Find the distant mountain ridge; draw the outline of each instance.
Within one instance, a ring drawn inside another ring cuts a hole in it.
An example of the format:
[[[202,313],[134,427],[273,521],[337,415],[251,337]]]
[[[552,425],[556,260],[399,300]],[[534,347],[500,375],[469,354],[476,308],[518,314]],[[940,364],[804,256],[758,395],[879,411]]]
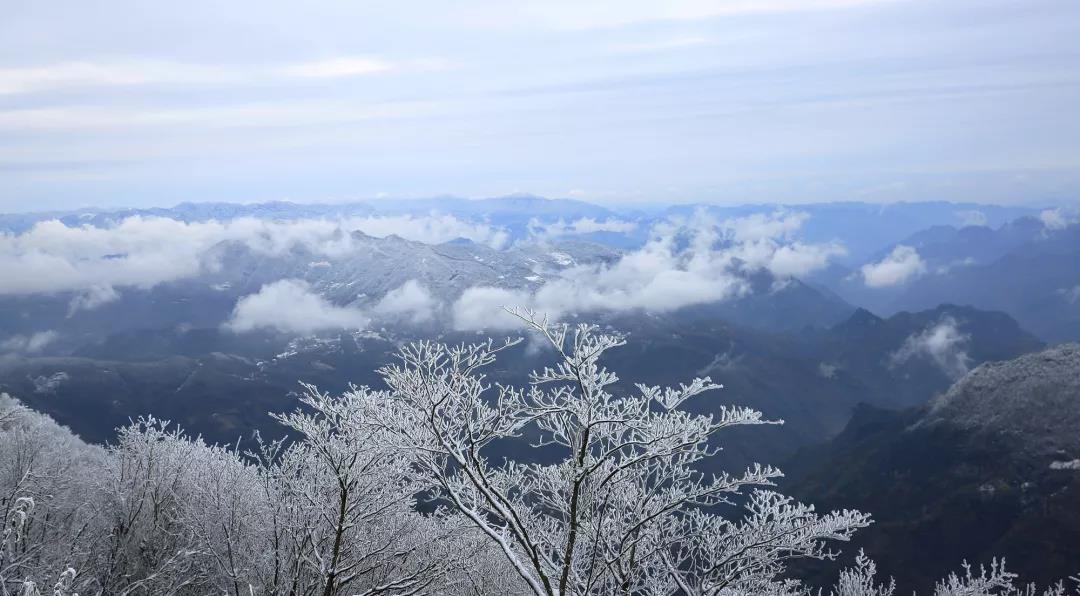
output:
[[[245,217],[275,220],[286,220],[383,215],[426,215],[433,212],[505,224],[510,228],[523,228],[531,218],[552,219],[578,219],[584,217],[603,219],[618,217],[618,212],[598,205],[571,199],[552,199],[520,194],[486,199],[467,199],[456,197],[442,197],[422,199],[354,201],[337,203],[297,203],[282,201],[243,204],[222,202],[185,202],[172,207],[126,208],[111,209],[91,208],[52,212],[0,214],[0,231],[21,233],[41,221],[56,219],[68,225],[106,226],[128,217],[164,217],[187,222],[224,221]]]
[[[943,303],[970,305],[981,309],[1008,312],[1027,329],[1047,341],[1080,341],[1080,224],[1067,222],[1053,227],[1034,217],[1024,216],[997,227],[975,226],[956,227],[939,225],[927,228],[882,248],[865,259],[864,265],[882,261],[897,246],[911,247],[918,255],[923,268],[910,279],[888,287],[867,287],[857,265],[852,269],[837,265],[810,277],[811,281],[829,287],[846,300],[881,314],[929,309]]]
[[[294,203],[283,201],[242,204],[216,202],[182,203],[170,208],[81,209],[55,212],[0,214],[0,232],[21,233],[42,220],[57,219],[68,225],[105,226],[129,216],[164,217],[190,222],[252,217],[274,219],[331,218],[355,216],[448,214],[473,221],[483,221],[506,228],[516,238],[524,237],[531,219],[547,222],[578,220],[584,218],[599,220],[623,219],[641,224],[638,230],[614,234],[592,234],[589,239],[626,246],[640,243],[651,224],[672,217],[688,217],[700,211],[724,218],[779,211],[803,212],[810,216],[801,232],[809,242],[829,242],[842,239],[848,250],[846,264],[860,262],[881,248],[931,226],[961,221],[975,213],[986,226],[999,226],[1018,218],[1038,214],[1034,208],[967,203],[923,202],[882,204],[849,202],[799,204],[748,204],[738,205],[684,204],[648,209],[609,207],[575,199],[551,199],[529,194],[515,194],[487,199],[468,199],[451,196],[396,200],[382,199],[336,203]]]

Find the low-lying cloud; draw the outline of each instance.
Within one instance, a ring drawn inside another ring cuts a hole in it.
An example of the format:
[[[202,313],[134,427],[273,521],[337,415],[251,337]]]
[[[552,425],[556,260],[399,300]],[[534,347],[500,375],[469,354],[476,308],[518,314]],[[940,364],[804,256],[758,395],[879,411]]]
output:
[[[864,281],[867,286],[875,288],[889,287],[902,284],[925,273],[928,267],[915,248],[904,245],[897,245],[891,253],[879,262],[863,265],[860,270]]]
[[[70,313],[95,308],[117,298],[116,288],[129,287],[147,289],[159,284],[197,276],[216,267],[208,253],[213,246],[226,241],[241,242],[255,251],[267,254],[283,254],[297,247],[328,256],[343,256],[358,248],[351,232],[359,231],[372,236],[396,235],[406,239],[428,243],[441,243],[461,237],[494,247],[504,246],[509,238],[505,231],[484,224],[464,221],[449,215],[411,216],[356,217],[337,220],[313,219],[277,222],[252,218],[189,223],[169,218],[132,216],[107,227],[69,226],[57,220],[42,221],[22,234],[0,233],[0,295],[19,295],[39,293],[79,292],[70,305]]]
[[[69,303],[68,317],[71,317],[80,311],[88,311],[97,309],[104,305],[115,301],[120,298],[120,294],[110,285],[100,284],[89,287],[83,292],[75,296]]]
[[[967,373],[971,365],[971,359],[966,349],[971,336],[960,331],[956,320],[950,316],[945,316],[940,321],[918,333],[909,336],[900,347],[891,357],[891,364],[896,367],[914,358],[927,358],[951,378],[956,379]]]
[[[750,274],[763,271],[773,274],[777,291],[789,280],[826,267],[832,258],[845,252],[840,243],[808,244],[795,238],[807,214],[783,210],[730,219],[717,219],[704,212],[654,225],[644,246],[610,263],[578,264],[555,270],[535,270],[536,278],[547,280],[536,288],[522,280],[507,280],[505,287],[472,287],[459,296],[436,295],[414,280],[384,295],[347,306],[331,303],[303,281],[287,279],[270,283],[239,301],[226,327],[238,332],[270,328],[292,333],[310,333],[330,329],[360,329],[379,321],[417,324],[446,320],[457,329],[495,329],[518,324],[500,311],[502,306],[528,306],[556,318],[579,312],[637,310],[662,313],[693,305],[744,296],[751,291]],[[368,245],[352,232],[437,243],[463,237],[495,248],[507,245],[508,231],[451,216],[434,214],[275,221],[250,218],[190,223],[167,218],[133,216],[106,227],[70,226],[56,220],[41,222],[23,234],[0,234],[0,277],[8,281],[0,287],[0,295],[71,292],[68,317],[118,300],[125,288],[146,288],[219,270],[215,247],[224,242],[240,243],[256,253],[278,256],[302,249],[315,265],[344,257]],[[638,226],[632,221],[583,219],[554,223],[550,233],[629,232]]]
[[[225,327],[235,332],[246,332],[261,329],[274,329],[288,333],[307,334],[332,329],[365,329],[371,320],[362,310],[351,307],[336,306],[317,294],[304,281],[288,279],[264,285],[257,293],[246,296],[239,300]]]
[[[984,212],[977,210],[962,210],[956,212],[956,216],[960,219],[962,226],[988,226],[988,218]]]
[[[1041,211],[1039,218],[1047,230],[1056,231],[1061,230],[1075,223],[1080,220],[1075,213],[1063,208],[1057,208]]]
[[[719,301],[745,295],[751,290],[747,274],[765,269],[780,278],[803,275],[824,267],[832,256],[843,254],[844,250],[839,244],[817,245],[790,241],[806,218],[805,214],[781,212],[718,221],[702,212],[687,220],[668,222],[655,226],[650,239],[641,249],[628,253],[612,264],[579,265],[565,269],[534,291],[493,287],[478,287],[467,289],[451,307],[454,327],[458,329],[503,329],[516,327],[520,322],[500,310],[504,306],[527,307],[557,319],[573,312],[641,310],[649,312],[667,312],[691,305]]]
[[[640,225],[636,222],[614,218],[600,220],[590,217],[584,217],[567,222],[561,218],[553,222],[544,222],[536,218],[530,220],[528,226],[529,233],[534,237],[541,238],[555,238],[563,236],[587,234],[599,232],[606,232],[627,234],[636,231]]]
[[[422,284],[416,280],[409,280],[399,287],[389,292],[377,303],[371,309],[371,313],[380,319],[403,320],[415,324],[425,323],[434,319],[441,308],[441,302]]]
[[[376,322],[420,324],[432,321],[444,306],[421,282],[412,279],[392,290],[372,305],[351,304],[342,306],[334,304],[322,296],[307,282],[295,279],[285,279],[264,285],[258,292],[241,297],[225,325],[226,329],[239,333],[263,329],[273,329],[281,332],[306,335],[329,330],[360,330],[369,328]]]

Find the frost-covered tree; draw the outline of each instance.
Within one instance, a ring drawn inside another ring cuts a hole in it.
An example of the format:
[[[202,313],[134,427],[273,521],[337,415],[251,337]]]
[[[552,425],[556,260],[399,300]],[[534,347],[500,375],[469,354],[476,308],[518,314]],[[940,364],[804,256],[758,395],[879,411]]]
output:
[[[705,377],[670,389],[637,384],[632,392],[613,393],[618,377],[600,364],[604,353],[623,344],[623,338],[588,325],[552,325],[528,312],[518,312],[523,321],[556,351],[558,363],[532,374],[528,389],[489,384],[481,370],[514,341],[451,347],[429,341],[412,344],[399,351],[399,363],[381,369],[389,391],[356,388],[344,397],[351,413],[350,425],[377,427],[394,447],[412,455],[419,477],[496,544],[531,593],[548,596],[578,594],[717,594],[732,590],[774,589],[787,558],[833,556],[822,546],[825,540],[844,540],[871,521],[867,515],[849,510],[820,516],[812,509],[770,492],[753,493],[745,516],[721,517],[718,509],[748,488],[768,485],[782,473],[773,467],[756,465],[738,474],[703,475],[697,465],[716,452],[715,435],[731,427],[772,423],[750,408],[720,407],[710,415],[697,415],[680,408],[688,399],[718,387]],[[525,432],[540,433],[538,445],[561,454],[556,464],[492,460],[489,448],[498,441],[521,438]]]
[[[409,460],[391,448],[384,431],[367,425],[348,424],[358,410],[348,397],[337,400],[308,385],[302,401],[309,408],[276,417],[287,427],[301,433],[302,439],[277,454],[280,444],[265,446],[261,454],[270,507],[268,518],[273,530],[268,546],[273,556],[273,575],[263,579],[269,594],[355,595],[445,593],[499,576],[483,566],[489,548],[461,518],[441,509],[424,516],[416,511],[415,496],[423,487],[412,477]]]
[[[966,561],[962,566],[962,573],[951,573],[935,586],[934,596],[1065,596],[1069,593],[1063,581],[1041,592],[1035,585],[1016,585],[1017,575],[1006,570],[1005,561],[994,559],[988,567],[981,565],[976,573]],[[1072,578],[1076,585],[1075,594],[1080,594],[1080,579]]]
[[[855,559],[855,566],[841,571],[837,582],[830,593],[831,596],[892,596],[895,592],[895,582],[891,578],[887,584],[879,584],[876,577],[877,569],[875,562],[868,557],[861,549]]]
[[[119,430],[116,442],[106,450],[85,445],[63,428],[5,396],[0,399],[0,501],[5,515],[0,544],[0,596],[139,595],[315,595],[504,594],[518,591],[503,562],[472,526],[444,510],[425,515],[415,508],[408,462],[394,457],[373,437],[341,432],[335,421],[318,412],[319,400],[329,399],[311,390],[308,412],[283,415],[279,419],[302,435],[289,445],[271,444],[252,458],[232,447],[208,445],[161,420],[145,417]]]
[[[93,519],[97,510],[100,491],[94,490],[94,474],[104,462],[105,454],[101,449],[86,445],[46,416],[29,410],[5,394],[0,394],[0,523],[0,595],[31,593],[39,586],[56,587],[56,593],[66,595],[73,584],[71,567],[83,568],[94,537]]]

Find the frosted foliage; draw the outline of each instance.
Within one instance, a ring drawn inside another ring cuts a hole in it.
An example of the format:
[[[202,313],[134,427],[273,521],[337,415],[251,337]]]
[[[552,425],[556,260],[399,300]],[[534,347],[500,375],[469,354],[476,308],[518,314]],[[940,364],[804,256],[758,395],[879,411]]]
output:
[[[877,566],[861,549],[855,560],[855,566],[841,571],[837,582],[830,593],[831,596],[892,596],[895,592],[895,582],[890,579],[888,584],[880,584],[876,583]]]
[[[425,515],[415,511],[406,465],[375,443],[377,437],[338,432],[337,421],[318,414],[288,414],[279,418],[302,437],[288,446],[265,443],[259,453],[245,455],[232,448],[208,445],[155,418],[141,419],[120,431],[116,444],[106,450],[87,446],[50,420],[5,396],[0,399],[0,506],[5,522],[0,553],[0,596],[51,596],[100,595],[303,594],[333,596],[360,594],[504,594],[516,591],[489,547],[472,528],[444,510]],[[313,390],[306,400],[316,405],[321,396]]]
[[[499,351],[515,343],[449,347],[428,341],[410,345],[399,352],[399,363],[381,371],[390,390],[355,389],[345,399],[370,405],[354,423],[383,429],[396,448],[413,456],[421,480],[445,498],[495,545],[533,594],[718,594],[735,589],[754,592],[777,589],[785,561],[797,557],[829,558],[824,541],[848,539],[853,531],[870,523],[866,514],[848,511],[819,516],[811,508],[766,490],[752,493],[745,516],[722,517],[712,511],[746,489],[770,485],[781,473],[773,467],[756,465],[739,473],[704,477],[694,465],[716,452],[709,440],[729,427],[772,424],[750,408],[722,407],[709,416],[691,414],[680,408],[690,398],[719,387],[705,377],[670,389],[638,385],[631,394],[616,396],[610,390],[619,378],[600,363],[605,351],[623,345],[620,336],[599,332],[594,326],[551,326],[527,312],[516,313],[556,351],[558,363],[534,373],[527,389],[489,384],[480,370],[493,363]],[[484,451],[495,442],[527,433],[540,435],[538,445],[562,455],[556,463],[493,462]]]

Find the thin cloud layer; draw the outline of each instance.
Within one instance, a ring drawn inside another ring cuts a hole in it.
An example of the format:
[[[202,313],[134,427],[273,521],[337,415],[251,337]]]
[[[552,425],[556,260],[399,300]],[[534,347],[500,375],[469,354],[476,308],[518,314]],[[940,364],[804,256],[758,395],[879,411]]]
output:
[[[382,74],[398,71],[428,71],[444,67],[446,61],[435,58],[398,61],[372,56],[343,55],[319,60],[260,65],[213,65],[176,61],[133,59],[102,61],[72,60],[31,66],[0,68],[0,95],[11,95],[59,89],[77,89],[119,87],[136,87],[150,85],[214,85],[246,83],[251,84],[295,81],[299,79],[337,79]]]
[[[614,218],[600,220],[590,217],[585,217],[567,222],[562,219],[552,222],[544,222],[536,218],[530,220],[528,226],[530,235],[537,238],[554,238],[562,236],[594,233],[598,232],[629,233],[636,231],[639,227],[638,223]]]
[[[58,338],[59,334],[55,331],[50,330],[35,333],[28,335],[17,335],[9,337],[0,342],[0,353],[35,354],[39,353]]]
[[[94,310],[104,305],[115,301],[120,298],[120,294],[110,285],[93,285],[82,293],[75,296],[69,304],[68,318],[80,311],[85,311]]]
[[[879,262],[863,265],[860,270],[864,281],[868,287],[877,288],[889,287],[901,284],[927,272],[927,266],[915,248],[904,245],[897,245],[891,253]]]
[[[927,358],[950,377],[956,379],[967,373],[971,365],[971,359],[965,349],[971,336],[960,331],[957,322],[953,317],[945,316],[936,324],[908,337],[902,345],[891,357],[891,365],[897,366],[917,357]]]
[[[1078,194],[1080,144],[1075,122],[1045,115],[1070,113],[1080,97],[1073,57],[1080,51],[1080,4],[1063,0],[1012,2],[907,0],[710,0],[499,3],[489,1],[399,3],[328,2],[315,11],[297,2],[185,2],[146,10],[131,0],[108,2],[25,2],[0,25],[0,167],[0,212],[123,202],[145,206],[211,195],[232,201],[284,196],[303,202],[350,196],[500,195],[522,188],[545,195],[582,195],[620,204],[655,205],[664,202],[898,201],[920,196],[1016,203]],[[1033,44],[1001,44],[1000,39],[1037,40]]]

